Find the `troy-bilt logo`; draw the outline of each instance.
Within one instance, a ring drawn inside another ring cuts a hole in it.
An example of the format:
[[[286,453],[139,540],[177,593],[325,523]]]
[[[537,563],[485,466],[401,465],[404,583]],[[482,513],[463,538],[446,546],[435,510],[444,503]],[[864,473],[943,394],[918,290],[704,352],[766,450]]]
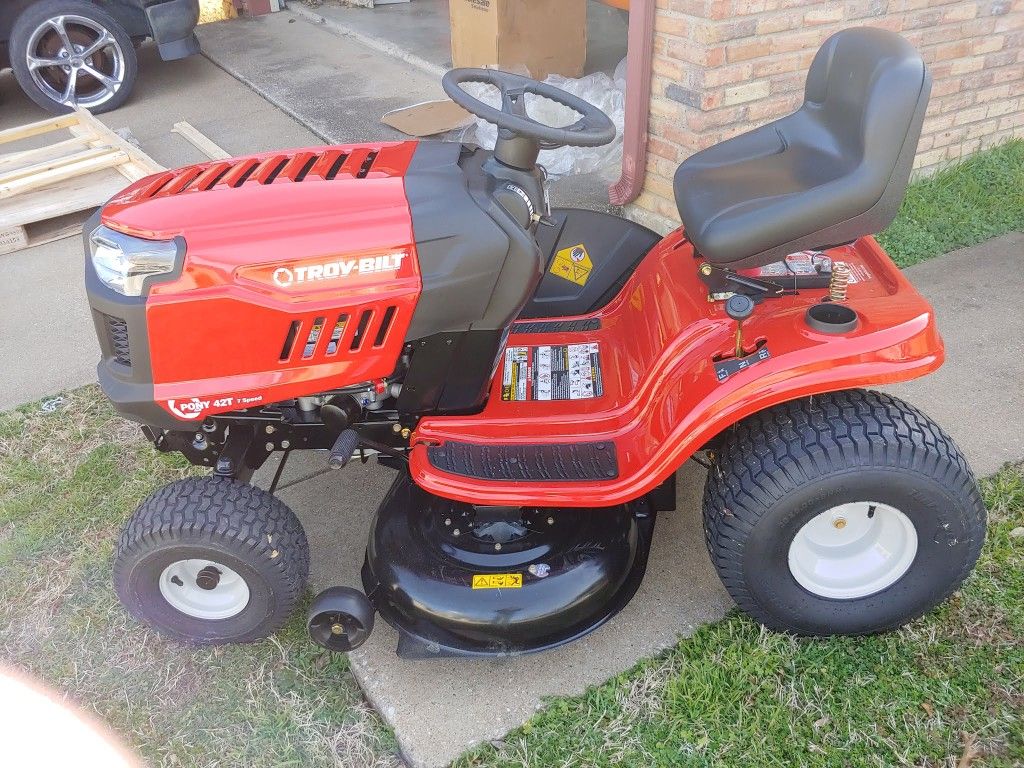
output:
[[[188,400],[177,400],[171,399],[167,401],[168,409],[176,416],[185,420],[193,420],[201,417],[204,412],[210,407],[210,401],[194,397]]]
[[[276,285],[286,288],[293,285],[323,280],[329,280],[347,277],[354,273],[369,274],[398,271],[407,255],[404,251],[388,254],[334,261],[304,266],[280,267],[273,271],[272,280]]]

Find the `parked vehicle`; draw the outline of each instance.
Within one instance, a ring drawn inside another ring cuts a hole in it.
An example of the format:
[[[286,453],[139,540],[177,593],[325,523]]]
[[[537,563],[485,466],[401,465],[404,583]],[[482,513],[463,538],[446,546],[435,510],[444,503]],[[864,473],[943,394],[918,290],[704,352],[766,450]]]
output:
[[[80,107],[99,114],[123,105],[134,87],[138,68],[135,48],[149,37],[156,41],[161,57],[165,60],[179,59],[199,52],[199,44],[194,32],[199,16],[199,0],[7,0],[0,9],[0,68],[10,66],[23,90],[35,103],[53,113],[64,113]]]
[[[972,570],[984,539],[985,512],[975,477],[950,437],[917,408],[867,388],[920,377],[939,368],[945,356],[932,309],[871,236],[893,220],[908,182],[932,82],[922,59],[908,42],[886,30],[856,28],[831,36],[810,66],[804,105],[794,114],[695,154],[679,166],[674,187],[683,227],[664,237],[625,219],[585,210],[549,210],[541,146],[607,144],[615,130],[599,109],[550,85],[495,70],[453,69],[442,82],[453,101],[501,128],[494,151],[453,143],[404,141],[311,148],[214,161],[150,176],[115,196],[86,227],[87,289],[102,350],[98,374],[105,394],[162,451],[176,451],[212,474],[173,482],[146,499],[124,527],[113,568],[118,595],[132,613],[174,639],[208,644],[257,640],[281,627],[305,590],[309,546],[299,518],[274,494],[286,459],[294,450],[326,449],[331,469],[372,458],[395,471],[394,483],[374,517],[362,571],[362,590],[333,586],[315,598],[307,620],[312,639],[333,650],[346,651],[366,640],[377,613],[398,630],[403,656],[516,654],[552,648],[592,631],[629,602],[643,578],[657,515],[675,508],[674,472],[691,457],[708,466],[703,508],[706,542],[718,574],[740,607],[769,628],[812,636],[890,631],[945,600]],[[554,99],[581,115],[574,125],[557,128],[535,122],[525,109],[533,95]],[[491,108],[462,89],[468,83],[489,83],[502,91],[502,108]],[[273,453],[281,461],[267,490],[249,480]]]

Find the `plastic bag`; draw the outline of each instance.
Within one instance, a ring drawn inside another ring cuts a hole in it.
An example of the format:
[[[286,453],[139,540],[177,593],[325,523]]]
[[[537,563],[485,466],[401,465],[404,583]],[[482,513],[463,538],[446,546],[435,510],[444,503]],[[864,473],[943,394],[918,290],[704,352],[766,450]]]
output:
[[[599,172],[610,180],[618,175],[622,154],[622,136],[625,108],[625,58],[616,67],[613,78],[601,71],[579,78],[568,78],[558,75],[550,75],[545,82],[570,93],[600,108],[612,121],[616,129],[616,137],[610,144],[599,147],[562,147],[541,151],[538,162],[546,169],[550,178],[555,179],[569,175]],[[576,121],[578,117],[574,110],[542,97],[528,93],[526,100],[527,113],[532,119],[556,127],[564,127]],[[497,136],[497,127],[477,117],[470,126],[462,131],[459,140],[493,149]],[[463,86],[470,95],[495,108],[500,108],[500,95],[497,88],[482,84],[468,83]]]

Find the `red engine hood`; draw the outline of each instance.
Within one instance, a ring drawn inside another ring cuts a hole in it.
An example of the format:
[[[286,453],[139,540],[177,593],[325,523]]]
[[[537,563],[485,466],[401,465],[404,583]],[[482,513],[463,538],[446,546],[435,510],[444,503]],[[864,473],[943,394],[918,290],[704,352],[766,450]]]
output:
[[[150,286],[145,302],[146,336],[155,400],[177,419],[191,419],[235,408],[241,403],[265,403],[387,376],[393,371],[422,286],[404,178],[418,143],[403,142],[301,149],[205,163],[150,176],[130,186],[107,204],[101,215],[104,224],[127,234],[152,239],[185,238],[187,254],[179,276]],[[183,416],[180,403],[201,404]]]

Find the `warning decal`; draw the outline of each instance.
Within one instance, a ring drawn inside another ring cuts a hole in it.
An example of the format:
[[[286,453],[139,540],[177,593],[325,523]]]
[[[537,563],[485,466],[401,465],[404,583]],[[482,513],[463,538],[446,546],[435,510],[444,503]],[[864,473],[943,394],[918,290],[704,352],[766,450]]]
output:
[[[761,266],[755,274],[761,278],[775,278],[797,276],[813,276],[819,274],[819,266],[827,274],[831,269],[832,260],[822,251],[801,251],[786,256],[784,260]],[[858,263],[845,262],[851,271],[849,282],[852,284],[871,280],[871,274],[862,264]]]
[[[522,587],[523,581],[522,573],[509,573],[507,574],[478,574],[472,576],[472,589],[493,589],[508,588],[517,589]]]
[[[603,395],[603,384],[598,342],[554,346],[510,347],[506,349],[503,374],[502,399],[506,401],[559,400],[574,400],[595,398]]]
[[[593,263],[584,244],[580,244],[558,251],[552,261],[549,271],[552,274],[581,286],[586,285],[593,267]]]

